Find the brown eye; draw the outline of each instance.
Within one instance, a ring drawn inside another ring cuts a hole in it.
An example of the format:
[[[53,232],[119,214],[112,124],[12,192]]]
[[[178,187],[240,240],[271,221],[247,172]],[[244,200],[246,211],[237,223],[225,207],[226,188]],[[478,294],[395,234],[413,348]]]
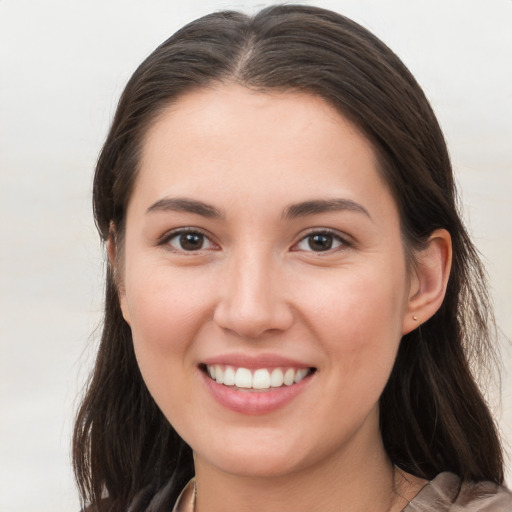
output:
[[[308,244],[311,250],[318,251],[323,251],[331,249],[333,244],[333,235],[316,234],[308,237]]]
[[[338,236],[329,232],[314,232],[303,238],[297,245],[297,250],[305,251],[322,252],[328,251],[347,244]]]
[[[199,232],[189,231],[181,232],[176,234],[169,239],[167,243],[174,249],[178,251],[183,251],[187,252],[198,251],[212,248],[213,246],[212,242],[203,234]]]

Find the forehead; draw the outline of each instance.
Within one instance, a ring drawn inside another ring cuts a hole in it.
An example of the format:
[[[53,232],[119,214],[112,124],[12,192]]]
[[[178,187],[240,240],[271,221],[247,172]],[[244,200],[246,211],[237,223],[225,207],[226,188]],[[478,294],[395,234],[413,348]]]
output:
[[[207,194],[221,187],[234,195],[248,194],[252,196],[270,194],[285,201],[307,199],[308,195],[328,195],[337,186],[346,198],[364,191],[381,191],[387,188],[379,172],[374,150],[367,138],[350,122],[324,100],[311,94],[296,92],[257,92],[238,85],[225,85],[197,90],[184,95],[162,112],[147,132],[144,141],[136,188],[142,188],[151,195]],[[293,194],[305,196],[289,198]]]
[[[321,97],[304,92],[294,91],[257,91],[240,85],[227,83],[194,90],[181,96],[162,111],[150,127],[144,139],[144,153],[147,154],[152,142],[158,134],[166,136],[164,131],[179,128],[180,133],[174,132],[174,138],[179,138],[180,134],[205,138],[217,143],[224,138],[227,130],[239,128],[240,139],[232,131],[229,143],[238,142],[254,143],[260,141],[263,134],[274,141],[286,134],[290,143],[293,139],[302,142],[308,137],[313,144],[315,135],[321,135],[322,138],[336,136],[336,128],[342,125],[344,129],[360,137],[365,144],[365,151],[373,151],[370,143],[358,129]],[[259,140],[247,139],[247,135],[252,135]]]

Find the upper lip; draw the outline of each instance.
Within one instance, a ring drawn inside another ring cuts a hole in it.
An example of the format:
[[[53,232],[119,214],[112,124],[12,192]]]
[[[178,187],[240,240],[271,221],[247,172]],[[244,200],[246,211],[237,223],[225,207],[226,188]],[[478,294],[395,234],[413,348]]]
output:
[[[249,369],[270,368],[294,368],[298,369],[305,368],[312,368],[312,365],[301,362],[295,359],[275,354],[266,353],[255,355],[233,353],[229,354],[222,354],[208,358],[202,361],[202,364],[209,366],[216,365],[226,365],[236,367],[241,367]]]

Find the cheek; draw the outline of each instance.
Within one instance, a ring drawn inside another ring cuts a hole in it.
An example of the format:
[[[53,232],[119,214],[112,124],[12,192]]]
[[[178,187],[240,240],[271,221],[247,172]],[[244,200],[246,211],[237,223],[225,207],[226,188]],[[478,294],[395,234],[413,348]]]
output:
[[[185,272],[173,272],[171,268],[156,268],[150,264],[134,266],[127,273],[125,304],[130,316],[130,322],[135,343],[151,345],[153,349],[160,351],[169,351],[174,352],[187,342],[194,330],[200,327],[200,318],[204,317],[209,309],[209,294],[203,285],[202,290],[197,287],[198,279]],[[140,271],[141,268],[147,268],[147,271]]]
[[[371,332],[375,335],[381,334],[383,338],[392,333],[397,337],[400,337],[403,314],[405,310],[407,294],[405,272],[393,271],[392,266],[380,272],[378,267],[369,265],[366,269],[343,268],[335,275],[327,274],[319,279],[294,280],[301,288],[297,293],[298,298],[303,296],[301,310],[310,315],[310,324],[332,334],[343,333],[347,339],[353,341],[354,348],[373,341],[373,337],[367,337]]]
[[[338,279],[330,279],[328,283],[318,279],[313,287],[309,281],[308,291],[304,290],[300,293],[308,300],[301,308],[309,324],[322,344],[322,348],[326,353],[328,363],[339,378],[343,380],[346,389],[361,390],[368,390],[373,394],[380,394],[390,374],[400,342],[402,324],[406,301],[406,291],[405,272],[397,271],[379,272],[376,265],[364,271],[341,270]]]
[[[180,279],[180,275],[171,275],[170,271],[164,272],[132,272],[126,283],[125,303],[129,314],[135,352],[142,375],[151,393],[159,405],[163,406],[162,400],[168,401],[171,397],[168,390],[175,389],[179,391],[173,395],[180,395],[179,390],[185,390],[190,373],[184,370],[194,369],[196,362],[193,342],[209,314],[208,293],[200,293],[191,285],[190,280]],[[170,403],[165,405],[166,412],[173,405]]]

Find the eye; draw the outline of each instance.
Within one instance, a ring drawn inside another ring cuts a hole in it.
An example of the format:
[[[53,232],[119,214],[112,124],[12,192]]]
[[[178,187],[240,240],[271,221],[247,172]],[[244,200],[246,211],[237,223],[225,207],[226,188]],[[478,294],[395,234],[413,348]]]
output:
[[[295,246],[295,250],[319,252],[324,252],[335,249],[341,246],[348,245],[340,236],[328,231],[321,231],[317,232],[312,232],[300,240]]]
[[[168,245],[173,249],[177,251],[191,252],[205,250],[213,249],[215,246],[207,236],[200,232],[191,230],[189,231],[181,231],[170,236],[165,242]]]

